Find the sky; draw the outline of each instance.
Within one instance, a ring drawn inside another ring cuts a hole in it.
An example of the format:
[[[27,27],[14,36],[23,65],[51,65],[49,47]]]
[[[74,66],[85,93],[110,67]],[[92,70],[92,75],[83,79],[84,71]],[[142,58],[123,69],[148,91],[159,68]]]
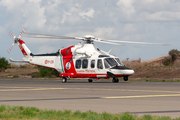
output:
[[[171,46],[150,45],[134,44],[130,44],[124,43],[125,46],[112,45],[101,43],[95,43],[97,47],[104,51],[108,51],[112,49],[110,53],[117,56],[122,60],[126,60],[127,57],[130,60],[141,58],[144,62],[167,54],[172,49],[179,49],[180,37],[180,0],[0,0],[0,57],[4,57],[7,59],[12,58],[15,60],[21,60],[23,56],[18,46],[16,44],[10,53],[6,52],[14,41],[13,40],[8,33],[12,30],[17,37],[23,28],[25,28],[27,32],[55,35],[78,37],[82,37],[86,35],[93,35],[93,37],[113,40],[130,41],[142,42],[159,43],[170,44]],[[33,54],[46,53],[50,53],[55,52],[59,49],[77,44],[81,41],[73,40],[36,39],[22,37],[22,39]]]

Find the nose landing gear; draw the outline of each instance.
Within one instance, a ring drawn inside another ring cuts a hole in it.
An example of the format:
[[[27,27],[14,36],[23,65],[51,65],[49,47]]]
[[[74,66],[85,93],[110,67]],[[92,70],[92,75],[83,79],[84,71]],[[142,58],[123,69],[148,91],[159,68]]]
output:
[[[128,76],[123,76],[124,81],[128,81]]]
[[[90,83],[93,82],[93,79],[88,79],[89,84]]]

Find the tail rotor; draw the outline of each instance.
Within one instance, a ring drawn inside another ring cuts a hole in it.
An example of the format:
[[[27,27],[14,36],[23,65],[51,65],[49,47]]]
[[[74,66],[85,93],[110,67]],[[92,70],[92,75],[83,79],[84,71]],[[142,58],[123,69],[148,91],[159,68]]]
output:
[[[15,43],[18,43],[19,39],[21,38],[24,33],[26,29],[24,27],[20,33],[19,37],[17,38],[13,32],[12,31],[8,34],[14,39],[14,42],[9,48],[7,51],[9,53],[10,53]]]

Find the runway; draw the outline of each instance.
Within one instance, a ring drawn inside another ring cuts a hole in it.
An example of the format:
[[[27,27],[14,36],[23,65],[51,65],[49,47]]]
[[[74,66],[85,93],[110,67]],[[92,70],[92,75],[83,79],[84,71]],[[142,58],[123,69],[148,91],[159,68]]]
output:
[[[66,83],[62,83],[61,80],[39,79],[0,79],[0,105],[25,106],[30,106],[36,107],[41,109],[56,110],[70,110],[75,111],[79,110],[84,112],[89,110],[94,111],[100,113],[104,112],[113,113],[120,113],[129,112],[140,116],[146,114],[162,116],[169,116],[173,118],[180,117],[180,82],[125,82],[113,83],[110,81],[95,81],[92,83],[88,83],[87,80],[71,80]]]

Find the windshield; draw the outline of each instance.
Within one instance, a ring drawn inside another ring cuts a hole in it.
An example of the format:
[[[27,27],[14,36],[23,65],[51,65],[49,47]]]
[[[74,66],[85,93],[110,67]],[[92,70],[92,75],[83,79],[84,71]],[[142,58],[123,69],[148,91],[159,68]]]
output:
[[[115,58],[118,63],[122,66],[123,66],[123,64],[120,60],[119,58]]]
[[[105,57],[104,62],[107,63],[112,67],[118,65],[118,63],[112,58],[106,58]]]

